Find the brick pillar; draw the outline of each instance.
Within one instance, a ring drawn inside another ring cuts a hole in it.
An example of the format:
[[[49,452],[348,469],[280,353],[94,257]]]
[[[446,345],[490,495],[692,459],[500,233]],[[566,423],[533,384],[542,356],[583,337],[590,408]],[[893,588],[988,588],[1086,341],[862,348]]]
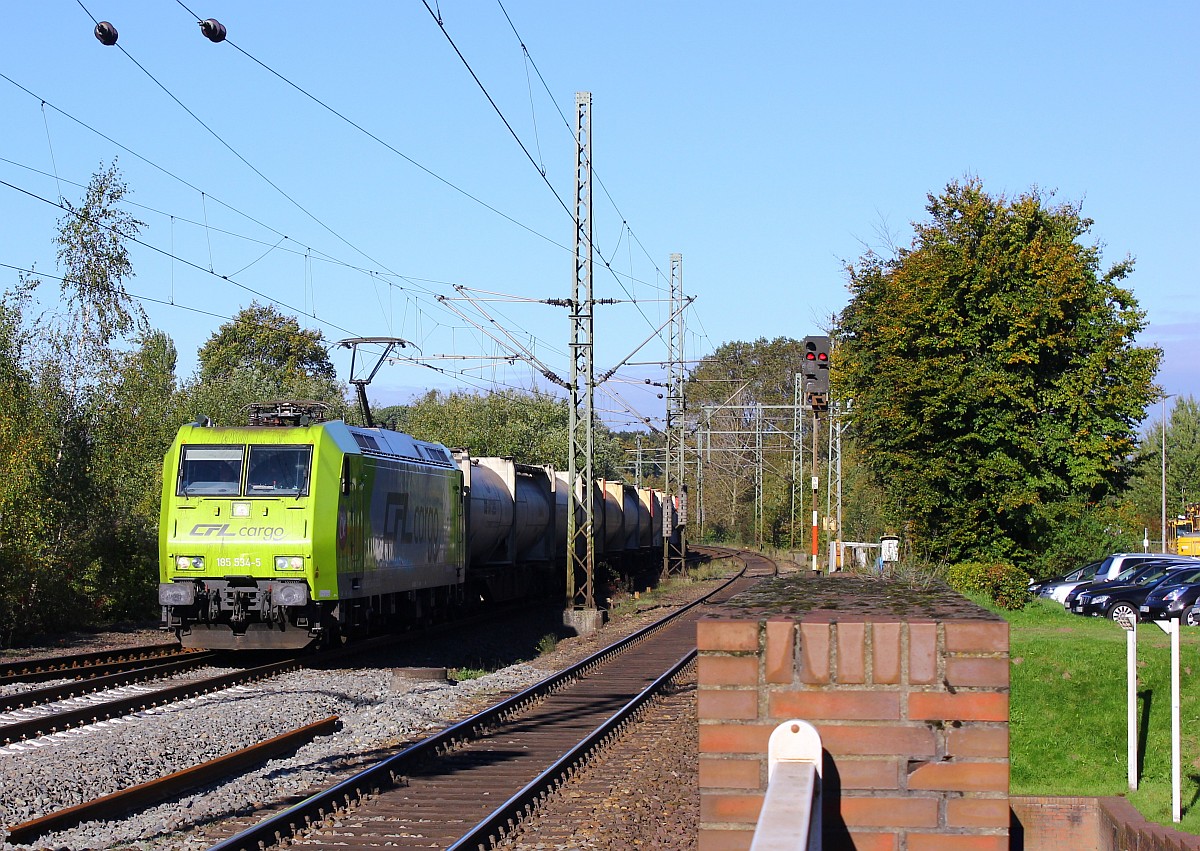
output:
[[[879,580],[845,576],[813,578],[804,575],[774,580],[721,608],[698,624],[698,690],[701,812],[699,848],[704,851],[748,848],[765,792],[767,738],[777,724],[795,717],[814,723],[823,739],[825,849],[868,851],[1008,851],[1008,623],[945,589],[921,591]]]

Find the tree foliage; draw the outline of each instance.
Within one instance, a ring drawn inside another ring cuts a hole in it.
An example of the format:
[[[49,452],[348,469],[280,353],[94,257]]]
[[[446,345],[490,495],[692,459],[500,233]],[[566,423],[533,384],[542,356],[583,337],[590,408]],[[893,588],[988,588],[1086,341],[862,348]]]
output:
[[[129,191],[115,162],[94,174],[78,207],[65,198],[62,203],[67,212],[59,221],[55,241],[59,266],[62,270],[61,290],[68,308],[68,319],[61,329],[59,352],[73,386],[90,379],[108,370],[107,356],[114,341],[148,329],[148,321],[143,310],[128,294],[124,283],[134,275],[127,245],[145,225],[119,206]]]
[[[64,201],[68,214],[61,219],[56,237],[65,312],[35,319],[26,315],[40,281],[36,276],[22,277],[0,304],[0,605],[0,644],[35,631],[80,627],[126,615],[145,616],[152,608],[158,468],[165,448],[161,407],[172,398],[174,349],[166,335],[149,333],[144,314],[123,287],[133,273],[125,245],[142,226],[118,206],[128,191],[115,164],[94,175],[79,206]],[[132,351],[127,347],[134,332],[142,334]],[[153,371],[159,380],[140,380]]]
[[[1092,224],[1074,204],[1054,204],[1037,189],[1014,198],[992,197],[973,178],[928,198],[928,221],[917,223],[911,245],[889,260],[870,253],[848,268],[852,300],[841,317],[832,373],[839,395],[854,398],[855,428],[867,462],[884,490],[893,519],[905,523],[922,553],[934,557],[1023,559],[1042,552],[1054,527],[1100,502],[1123,484],[1138,422],[1151,398],[1160,351],[1133,344],[1145,317],[1131,291],[1118,284],[1132,271],[1132,259],[1122,260],[1101,273],[1099,246],[1082,242]]]
[[[1200,502],[1200,403],[1190,395],[1176,399],[1169,410],[1166,424],[1166,511],[1168,518],[1174,517],[1188,504]],[[1160,539],[1163,496],[1163,449],[1164,423],[1160,417],[1146,432],[1139,444],[1134,461],[1135,471],[1130,481],[1129,496],[1136,512],[1139,528],[1149,528],[1152,541]]]
[[[333,386],[336,381],[336,371],[330,360],[323,334],[318,330],[302,329],[296,317],[283,314],[273,306],[253,302],[213,334],[199,351],[200,379],[206,381],[229,376],[243,369],[256,368],[265,376],[282,384],[298,378],[324,379]]]
[[[318,330],[302,329],[297,318],[283,313],[272,306],[253,302],[210,336],[198,352],[199,366],[197,372],[180,390],[180,407],[185,420],[206,416],[223,425],[235,425],[245,422],[245,407],[252,403],[278,399],[303,399],[329,404],[331,419],[348,414],[345,402],[346,386],[336,380],[336,370],[330,360],[323,334]]]
[[[780,337],[773,340],[737,341],[724,344],[700,361],[687,377],[684,390],[688,418],[705,442],[703,510],[705,534],[720,539],[757,540],[760,510],[763,538],[770,543],[788,545],[796,540],[807,525],[799,521],[793,529],[792,470],[794,434],[811,429],[811,423],[795,416],[795,378],[803,363],[803,344],[798,340]],[[695,481],[691,483],[697,510],[702,499]],[[761,500],[759,496],[759,445],[762,449]],[[807,468],[812,455],[800,459]],[[797,508],[797,518],[805,513]]]
[[[447,393],[434,390],[405,406],[380,412],[379,420],[395,419],[395,427],[421,439],[436,441],[452,447],[468,449],[473,455],[512,457],[520,463],[549,464],[562,471],[569,468],[569,410],[567,401],[546,393],[511,391],[486,394],[459,392]],[[602,477],[617,477],[625,459],[620,444],[606,427],[597,422],[595,432],[594,473]]]

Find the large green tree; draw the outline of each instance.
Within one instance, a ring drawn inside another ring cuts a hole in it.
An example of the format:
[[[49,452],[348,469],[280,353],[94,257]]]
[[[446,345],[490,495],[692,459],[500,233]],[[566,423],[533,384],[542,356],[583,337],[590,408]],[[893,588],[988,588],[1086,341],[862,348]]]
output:
[[[273,306],[252,302],[250,306],[243,309],[231,320],[221,326],[199,350],[200,377],[205,380],[228,375],[247,367],[257,367],[282,381],[302,377],[322,379],[332,382],[336,380],[336,371],[329,358],[328,347],[321,331],[301,328],[297,318],[283,313]]]
[[[244,421],[244,407],[252,403],[284,398],[316,400],[330,405],[330,417],[344,416],[347,412],[345,403],[346,387],[336,380],[336,370],[329,358],[327,345],[321,331],[301,328],[297,318],[283,313],[273,306],[254,302],[218,328],[198,351],[199,367],[195,376],[182,387],[183,407],[187,419],[205,415],[224,425],[235,425]]]
[[[1052,197],[1035,190],[1011,198],[989,195],[975,178],[928,196],[928,220],[916,224],[911,246],[886,259],[870,253],[848,267],[851,301],[841,316],[831,374],[840,397],[854,399],[854,427],[864,458],[884,491],[892,519],[909,531],[918,552],[935,557],[1003,557],[1025,560],[1044,554],[1057,529],[1075,524],[1123,483],[1145,406],[1154,398],[1160,351],[1133,343],[1145,319],[1131,291],[1119,285],[1134,266],[1128,258],[1102,271],[1099,245],[1085,240],[1092,224],[1077,205],[1052,203]]]

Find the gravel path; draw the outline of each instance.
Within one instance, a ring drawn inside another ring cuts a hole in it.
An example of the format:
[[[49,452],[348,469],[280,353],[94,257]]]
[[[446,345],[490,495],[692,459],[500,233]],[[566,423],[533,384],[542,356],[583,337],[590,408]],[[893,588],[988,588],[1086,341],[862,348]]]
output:
[[[529,649],[529,636],[517,626],[440,642],[403,660],[329,670],[307,670],[37,741],[31,746],[0,748],[0,824],[14,824],[211,759],[332,714],[342,717],[341,732],[315,740],[287,759],[277,760],[236,779],[148,809],[117,823],[91,823],[43,838],[33,847],[61,849],[137,849],[143,851],[202,848],[211,844],[203,826],[279,806],[356,768],[494,702],[498,696],[522,689],[665,614],[665,608],[693,599],[714,582],[683,585],[621,614],[594,635],[562,639],[551,653],[455,684],[408,679],[395,674],[395,665],[430,664],[455,668],[465,659],[519,655]],[[505,652],[505,641],[520,642],[519,652]],[[694,744],[680,747],[694,756]],[[687,834],[695,837],[695,817]],[[162,639],[155,632],[146,644]],[[637,847],[633,842],[608,847]],[[101,640],[87,649],[103,649]],[[61,655],[62,648],[44,654]]]

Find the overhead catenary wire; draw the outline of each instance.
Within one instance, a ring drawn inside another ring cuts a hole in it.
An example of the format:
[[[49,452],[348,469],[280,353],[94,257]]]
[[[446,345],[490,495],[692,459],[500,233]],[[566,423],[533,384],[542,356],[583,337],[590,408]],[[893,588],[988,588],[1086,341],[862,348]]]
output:
[[[336,231],[289,194],[267,176],[206,123],[119,43],[114,45],[158,87],[215,139],[239,160],[290,203],[333,236],[364,257],[382,268],[387,268],[385,264],[373,258]],[[81,0],[75,0],[95,23],[99,23]]]
[[[257,58],[232,40],[227,38],[222,42],[228,44],[248,59],[318,105],[387,149],[432,178],[529,233],[566,251],[571,250],[568,246],[536,230],[490,204],[419,162],[316,96]],[[201,20],[180,0],[175,1],[197,21]]]
[[[235,43],[227,38],[223,40],[228,42],[237,50],[263,68],[338,117],[395,153],[458,191],[462,192],[469,197],[517,224],[519,223],[466,192],[423,166],[394,147],[326,103],[305,90],[289,79],[260,61]],[[430,8],[428,2],[423,3],[427,10],[439,27],[459,58],[502,121],[527,158],[533,165],[560,205],[569,216],[574,217],[565,202],[549,182],[546,176],[544,167],[538,165],[529,151],[484,85],[456,44],[448,32],[440,15]],[[633,295],[624,284],[611,264],[611,258],[605,258],[602,252],[596,249],[601,259],[619,285],[636,304]],[[194,18],[199,20],[198,16],[193,12],[180,0],[175,1]],[[545,86],[544,77],[529,56],[530,61],[542,82]],[[638,310],[649,325],[654,325],[639,305]],[[636,237],[622,216],[622,227],[629,230],[632,237]],[[567,249],[561,243],[539,234],[552,243],[562,248]],[[522,42],[522,48],[528,57],[528,52]],[[605,187],[604,191],[612,201],[611,196]],[[661,271],[655,266],[656,271],[661,277]],[[637,280],[631,274],[630,280]],[[512,25],[511,18],[509,18],[510,27]],[[508,18],[506,10],[505,17]],[[613,206],[617,208],[614,201]]]
[[[490,386],[519,391],[526,389],[522,386],[500,381],[488,381],[470,376],[464,371],[447,370],[418,360],[409,360],[413,365],[424,368],[463,382],[476,389],[480,389]],[[131,292],[122,288],[122,294],[137,301],[164,306],[228,322],[238,321],[238,317],[230,316],[202,308],[156,298],[146,294]],[[69,278],[52,274],[30,267],[26,267],[0,262],[0,268],[5,268],[40,279],[44,278],[69,283]],[[336,341],[329,341],[329,347],[336,346]]]
[[[390,287],[393,286],[397,286],[396,281],[406,281],[410,284],[414,285],[418,290],[424,290],[426,293],[433,294],[433,291],[427,288],[429,284],[436,286],[446,286],[448,282],[442,282],[427,278],[413,278],[388,269],[382,272],[374,270],[364,270],[360,267],[353,264],[343,264],[348,267],[357,269],[360,271],[365,271],[374,278],[376,278]],[[267,251],[256,260],[253,262],[259,262],[266,254],[273,250],[286,251],[296,254],[304,254],[306,261],[306,271],[308,268],[308,259],[311,255],[308,249],[302,252],[298,251],[293,247],[294,245],[289,245],[286,237],[282,237],[273,243],[269,240],[261,242],[267,250]],[[640,240],[637,239],[637,235],[633,232],[632,228],[629,228],[628,223],[622,220],[622,237],[627,229],[629,232],[629,239],[625,245],[632,246],[636,241],[637,245],[645,252],[645,248],[641,244]],[[296,310],[296,308],[288,306],[287,303],[270,297],[263,293],[258,293],[258,291],[251,288],[244,287],[239,281],[231,280],[230,282],[242,287],[248,291],[257,294],[268,301],[285,306],[292,310]],[[260,62],[240,47],[237,45],[232,45],[237,49],[253,61],[261,65],[270,72],[286,82],[290,85],[296,86],[284,77]],[[315,303],[310,311],[307,301],[304,310],[299,311],[302,315],[316,319],[315,312]],[[165,87],[160,83],[142,66],[131,56],[129,58],[145,73],[157,84],[166,91]],[[316,102],[343,118],[345,120],[350,121],[347,119],[331,107],[315,98],[311,98]],[[532,62],[532,57],[530,57],[530,61],[533,68],[541,79],[542,78],[542,84],[545,85],[544,77],[543,79],[539,68],[538,70],[536,64]],[[239,269],[231,274],[236,276],[247,269],[252,263],[248,265],[244,265]],[[618,239],[617,245],[614,248],[612,253],[614,257],[620,247],[622,239]],[[605,259],[603,254],[600,258],[605,261],[606,265],[611,265],[612,257]],[[210,129],[194,115],[193,116],[206,130]],[[198,267],[202,271],[207,271],[212,274],[216,272],[211,268],[208,270],[204,270],[202,266]],[[350,123],[357,127],[362,132],[367,132],[360,126],[351,121]],[[197,191],[203,193],[206,197],[211,199],[212,196],[205,193],[196,186]],[[363,256],[372,262],[376,263],[379,261],[375,261],[363,252]],[[191,15],[191,13],[183,3],[179,3],[180,6]],[[631,272],[627,277],[631,280],[636,280],[632,273],[632,267]],[[564,247],[559,243],[552,240],[548,240],[559,247]],[[342,262],[333,259],[329,259],[326,261],[335,263]],[[218,137],[216,138],[228,147],[230,146]],[[605,188],[605,193],[611,198],[611,194],[609,194],[607,188]],[[632,299],[635,301],[640,302],[644,301],[644,299]],[[342,241],[349,245],[351,244],[343,238]],[[216,275],[219,277],[224,277],[228,280],[228,276]],[[387,145],[387,143],[380,140],[376,140],[381,142],[382,144]],[[609,270],[614,273],[614,277],[616,275],[615,270]],[[419,283],[417,282],[424,282],[424,287]],[[544,171],[544,168],[539,168],[539,171]],[[219,229],[214,229],[214,232],[219,232]],[[510,320],[510,317],[503,317],[507,320]],[[412,302],[408,300],[407,304],[412,304]],[[81,2],[80,6],[86,9]],[[286,197],[287,197],[286,193],[281,193]],[[400,289],[406,289],[402,285]],[[181,261],[186,264],[188,261]],[[298,90],[303,91],[303,90],[296,87]],[[326,230],[330,230],[329,229],[326,225]],[[303,93],[307,95],[309,93],[305,92]],[[397,151],[395,152],[399,154],[401,152]],[[367,133],[368,136],[373,134]],[[615,202],[613,207],[616,208]],[[153,249],[153,245],[149,247]],[[322,260],[326,258],[318,258]],[[603,187],[603,182],[600,183]],[[421,297],[417,296],[418,300]],[[505,12],[506,16],[507,18],[507,12]],[[560,203],[561,205],[561,199],[559,199]],[[307,213],[308,215],[308,211],[303,211]],[[426,4],[426,5],[428,9],[428,4]],[[310,94],[309,97],[313,97]],[[169,253],[173,255],[173,252]],[[646,256],[649,256],[648,252]],[[318,259],[317,257],[312,259]],[[212,265],[210,262],[210,268]],[[180,220],[183,221],[182,217]]]
[[[498,5],[519,43],[523,53],[536,73],[544,89],[549,96],[568,132],[573,134],[569,120],[554,98],[549,86],[537,65],[501,0],[497,0]],[[660,278],[666,278],[650,254],[629,226],[626,218],[620,209],[592,163],[592,173],[595,180],[600,184],[601,188],[620,218],[624,227],[629,230],[630,236],[640,247]]]
[[[530,162],[538,172],[542,180],[550,190],[559,204],[571,219],[575,220],[575,214],[555,189],[546,176],[544,169],[540,168],[493,98],[450,35],[440,15],[436,13],[429,5],[428,0],[422,0],[423,4],[442,32],[459,58],[502,121]],[[590,238],[590,243],[587,247],[589,251],[594,250],[599,256],[604,266],[613,277],[619,286],[634,303],[645,322],[651,327],[655,325],[649,318],[621,279],[616,270],[612,267],[611,260],[607,259],[596,245],[594,238]],[[518,40],[521,44],[523,52],[528,56],[528,51],[518,33],[517,36]],[[505,15],[516,34],[515,27],[505,10]],[[656,272],[663,277],[660,269],[655,265]],[[622,216],[622,224],[627,227],[627,223]],[[658,336],[664,343],[668,342],[661,337],[661,331]],[[563,114],[564,123],[566,120]],[[615,257],[615,248],[613,254]]]

